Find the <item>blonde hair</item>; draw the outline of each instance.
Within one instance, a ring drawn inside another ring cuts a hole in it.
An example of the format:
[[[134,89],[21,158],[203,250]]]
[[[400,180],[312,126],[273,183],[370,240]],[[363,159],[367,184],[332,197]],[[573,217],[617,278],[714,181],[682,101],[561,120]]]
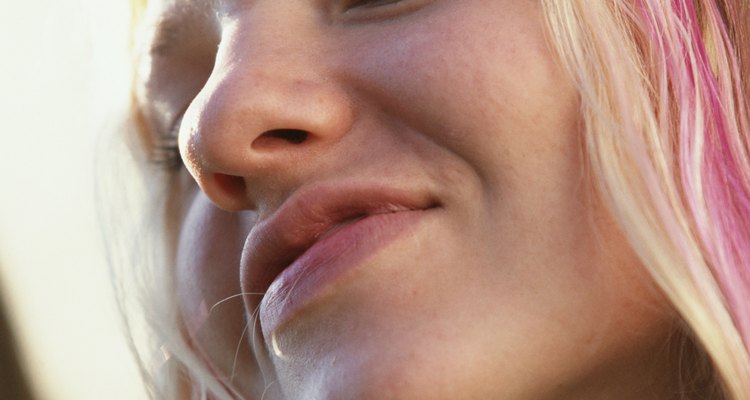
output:
[[[747,61],[748,39],[748,3],[743,1],[683,0],[616,0],[596,2],[581,0],[544,0],[551,34],[564,65],[580,90],[587,157],[599,189],[639,257],[692,331],[693,335],[710,358],[728,399],[750,399],[750,274],[750,166],[748,156],[747,86],[742,86],[743,78],[750,78]]]
[[[567,72],[579,88],[587,161],[598,190],[650,274],[685,322],[691,340],[700,349],[698,358],[710,363],[711,378],[726,400],[750,399],[750,158],[748,154],[748,98],[750,91],[750,6],[747,0],[541,0],[547,18],[551,42]],[[150,378],[152,394],[159,398],[181,398],[188,390],[194,397],[237,398],[228,379],[218,378],[186,340],[172,285],[172,270],[162,261],[171,259],[164,249],[152,252],[153,265],[165,265],[162,269],[145,268],[155,275],[138,279],[135,285],[146,288],[140,300],[155,317],[147,321],[155,346],[138,351],[146,355],[144,375]],[[158,227],[151,215],[140,233],[152,232],[141,244],[170,249],[168,221]],[[169,361],[154,369],[149,368],[156,348],[167,349]],[[174,187],[163,184],[164,191],[145,201],[162,203]],[[135,19],[139,19],[147,0],[131,0]]]

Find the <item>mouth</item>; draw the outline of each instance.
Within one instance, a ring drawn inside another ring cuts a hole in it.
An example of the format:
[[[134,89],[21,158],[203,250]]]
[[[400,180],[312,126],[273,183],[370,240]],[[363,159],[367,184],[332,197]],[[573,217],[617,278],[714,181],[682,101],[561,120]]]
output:
[[[318,185],[301,189],[284,202],[279,209],[252,229],[243,249],[241,279],[244,293],[264,293],[263,299],[253,306],[275,310],[272,325],[276,325],[289,316],[293,310],[307,302],[324,288],[329,285],[417,224],[428,211],[440,207],[440,203],[432,196],[426,193],[380,186],[334,185]]]

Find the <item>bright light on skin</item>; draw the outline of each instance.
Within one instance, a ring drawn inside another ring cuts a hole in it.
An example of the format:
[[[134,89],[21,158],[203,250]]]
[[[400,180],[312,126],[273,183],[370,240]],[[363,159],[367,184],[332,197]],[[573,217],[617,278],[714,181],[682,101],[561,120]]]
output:
[[[278,339],[276,334],[275,333],[271,335],[272,340],[272,346],[274,354],[277,357],[283,361],[287,361],[287,358],[283,353],[278,343]]]

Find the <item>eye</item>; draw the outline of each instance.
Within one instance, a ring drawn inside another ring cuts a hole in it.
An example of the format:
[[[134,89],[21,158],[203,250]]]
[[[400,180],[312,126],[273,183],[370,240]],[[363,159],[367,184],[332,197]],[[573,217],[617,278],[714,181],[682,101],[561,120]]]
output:
[[[393,18],[408,15],[436,1],[434,0],[342,0],[344,14],[349,18],[349,21],[374,21]]]
[[[397,3],[401,2],[403,0],[355,0],[351,1],[347,8],[349,9],[356,8],[370,8],[388,5],[390,4]]]
[[[179,151],[178,144],[178,135],[183,119],[181,115],[174,123],[168,132],[159,134],[154,140],[149,156],[150,162],[167,170],[178,170],[183,164],[182,158]]]

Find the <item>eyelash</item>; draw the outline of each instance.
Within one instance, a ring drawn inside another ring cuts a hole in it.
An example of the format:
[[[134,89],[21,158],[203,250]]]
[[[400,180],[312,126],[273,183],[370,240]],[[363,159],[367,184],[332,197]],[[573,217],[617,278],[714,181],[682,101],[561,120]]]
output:
[[[417,10],[430,3],[435,0],[345,0],[344,3],[343,13],[349,17],[351,21],[372,21],[396,17],[396,16],[405,15]]]
[[[360,7],[365,8],[384,6],[402,1],[403,0],[354,0],[346,7],[349,9]]]
[[[178,146],[178,134],[182,121],[182,116],[176,120],[170,131],[165,134],[159,134],[155,139],[150,152],[150,161],[154,164],[167,170],[176,170],[183,166],[183,161]]]

